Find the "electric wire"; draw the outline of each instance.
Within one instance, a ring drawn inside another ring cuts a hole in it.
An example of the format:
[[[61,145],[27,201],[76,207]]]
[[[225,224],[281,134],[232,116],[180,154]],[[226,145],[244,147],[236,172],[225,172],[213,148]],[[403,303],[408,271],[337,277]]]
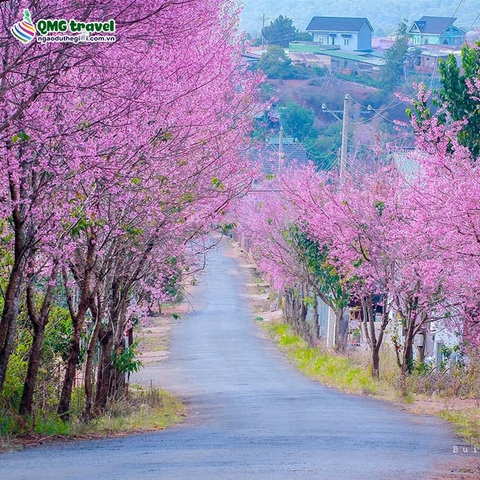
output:
[[[396,92],[396,98],[395,98],[381,110],[383,112],[392,108],[393,108],[402,103],[398,97],[404,93],[407,89],[413,82],[412,80],[402,88],[400,92]],[[435,49],[438,45],[440,40],[441,35],[443,34],[445,30],[438,36],[437,41],[432,46],[428,54],[426,55],[431,56]],[[458,12],[464,0],[460,0],[455,9],[454,14],[449,18],[455,18],[455,16]],[[423,72],[418,72],[413,76],[416,77],[423,76]],[[433,78],[433,71],[432,76]],[[479,15],[480,17],[480,12]],[[474,22],[475,23],[476,19]]]

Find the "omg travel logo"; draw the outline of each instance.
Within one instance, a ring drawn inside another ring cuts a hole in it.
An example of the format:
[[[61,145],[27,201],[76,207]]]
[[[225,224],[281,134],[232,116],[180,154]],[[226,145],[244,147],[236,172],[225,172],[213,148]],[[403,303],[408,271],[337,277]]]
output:
[[[34,26],[32,21],[30,11],[25,8],[23,19],[12,26],[10,30],[14,37],[25,45],[30,42],[36,37],[38,43],[70,43],[89,42],[93,43],[106,42],[116,42],[116,36],[111,34],[115,32],[116,28],[115,20],[111,19],[106,21],[98,22],[80,22],[73,19],[68,20],[64,19],[39,19]]]
[[[36,33],[36,29],[31,20],[31,16],[29,11],[27,8],[24,12],[23,20],[14,24],[10,29],[12,34],[20,41],[25,44],[27,44],[34,39]]]

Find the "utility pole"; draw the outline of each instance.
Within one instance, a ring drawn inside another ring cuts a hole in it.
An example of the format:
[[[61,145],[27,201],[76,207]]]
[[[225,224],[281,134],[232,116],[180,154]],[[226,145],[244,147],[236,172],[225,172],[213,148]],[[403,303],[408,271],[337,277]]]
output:
[[[283,135],[284,131],[282,126],[280,126],[279,136],[279,140],[278,159],[278,173],[280,174],[282,169],[283,159]]]
[[[347,165],[348,149],[348,136],[349,114],[349,102],[350,98],[347,93],[344,98],[343,122],[342,123],[342,143],[341,147],[340,170],[340,181],[343,182],[346,170]]]
[[[263,34],[265,26],[265,22],[268,20],[265,15],[266,14],[262,14],[262,16],[260,19],[262,22],[261,39],[261,46],[263,51],[264,45],[264,34]]]
[[[324,104],[322,104],[322,110],[327,111],[334,116],[337,120],[342,121],[342,139],[340,161],[340,182],[343,182],[347,167],[348,151],[348,140],[349,120],[350,122],[349,114],[350,116],[349,109],[351,97],[347,93],[344,98],[343,120],[341,119],[332,111]],[[368,112],[371,108],[371,107],[366,109]]]

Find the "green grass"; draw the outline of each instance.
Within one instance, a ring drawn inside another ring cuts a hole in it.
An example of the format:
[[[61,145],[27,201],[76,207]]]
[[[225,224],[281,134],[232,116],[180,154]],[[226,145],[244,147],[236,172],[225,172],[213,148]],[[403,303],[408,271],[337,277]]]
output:
[[[299,336],[294,334],[290,326],[285,323],[274,323],[263,326],[272,338],[285,353],[289,360],[310,378],[317,380],[327,385],[349,393],[374,395],[385,393],[382,382],[372,378],[368,368],[358,365],[351,359],[338,355],[323,352],[316,348],[309,347]]]
[[[441,418],[452,423],[455,431],[458,435],[465,439],[474,445],[480,446],[480,410],[477,408],[467,408],[460,410],[444,410],[438,413]]]
[[[8,450],[21,447],[23,439],[33,436],[43,439],[63,437],[67,439],[101,437],[159,430],[172,426],[180,422],[186,414],[186,408],[178,398],[168,392],[158,389],[144,389],[137,386],[133,386],[127,399],[112,403],[103,415],[95,418],[88,422],[73,421],[64,423],[53,413],[45,413],[36,416],[33,423],[32,418],[25,419],[10,411],[4,411],[2,417],[2,430],[0,436],[0,450]]]
[[[185,407],[179,399],[168,392],[161,390],[154,389],[144,390],[137,386],[130,400],[111,405],[105,415],[99,418],[93,426],[93,432],[100,434],[109,434],[128,433],[157,430],[166,428],[180,422],[185,413]]]
[[[73,427],[71,423],[64,423],[58,416],[52,415],[46,415],[38,420],[36,424],[33,429],[34,433],[47,437],[56,435],[60,435],[71,436]]]

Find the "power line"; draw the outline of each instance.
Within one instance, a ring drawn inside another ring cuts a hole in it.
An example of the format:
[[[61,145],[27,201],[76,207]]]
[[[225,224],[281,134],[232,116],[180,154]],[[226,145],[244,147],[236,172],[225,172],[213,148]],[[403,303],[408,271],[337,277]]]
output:
[[[476,22],[480,17],[480,12],[479,12],[474,20],[466,32],[471,31],[472,27],[474,26]]]
[[[385,111],[391,108],[393,108],[401,103],[402,102],[397,99],[399,98],[393,100],[381,111]],[[440,40],[441,35],[445,32],[448,27],[448,25],[443,32],[439,35],[437,40],[435,44],[434,43],[427,56],[431,56],[435,48],[436,47],[437,47]],[[461,6],[464,0],[460,0],[452,16],[450,17],[453,19],[457,13]],[[401,91],[397,93],[397,96],[403,94],[410,85],[411,84],[405,84]],[[415,76],[420,76],[420,72],[416,72]],[[477,17],[477,18],[480,16],[480,12]],[[474,22],[475,23],[476,19]],[[394,102],[399,102],[397,103]]]

